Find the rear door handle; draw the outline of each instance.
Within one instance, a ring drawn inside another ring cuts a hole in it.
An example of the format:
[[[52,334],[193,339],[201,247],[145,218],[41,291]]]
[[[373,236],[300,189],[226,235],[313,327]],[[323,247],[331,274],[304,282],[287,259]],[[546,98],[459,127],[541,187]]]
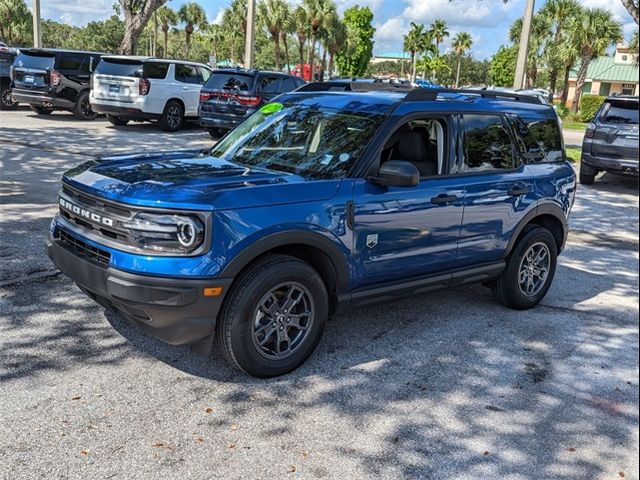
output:
[[[508,193],[509,196],[520,196],[525,195],[532,192],[532,188],[530,185],[526,186],[521,185],[517,185],[509,190]]]
[[[437,196],[432,198],[431,199],[431,203],[435,205],[443,205],[455,202],[458,198],[456,195],[441,194]]]

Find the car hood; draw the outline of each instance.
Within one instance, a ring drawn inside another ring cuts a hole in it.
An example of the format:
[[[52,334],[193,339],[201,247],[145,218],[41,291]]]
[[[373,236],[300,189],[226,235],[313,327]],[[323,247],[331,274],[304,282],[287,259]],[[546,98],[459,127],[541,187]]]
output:
[[[310,179],[297,175],[256,168],[247,167],[211,156],[206,150],[154,153],[138,155],[114,156],[88,161],[63,174],[63,182],[99,197],[133,205],[160,208],[174,208],[200,210],[217,210],[326,200],[336,194],[340,180],[313,180],[313,188],[309,188]]]

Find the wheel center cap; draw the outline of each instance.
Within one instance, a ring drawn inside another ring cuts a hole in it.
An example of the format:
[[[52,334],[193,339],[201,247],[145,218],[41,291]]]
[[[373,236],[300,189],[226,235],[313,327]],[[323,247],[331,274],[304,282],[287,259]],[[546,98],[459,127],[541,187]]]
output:
[[[278,315],[277,318],[277,322],[279,323],[283,323],[284,321],[284,316],[282,315]]]

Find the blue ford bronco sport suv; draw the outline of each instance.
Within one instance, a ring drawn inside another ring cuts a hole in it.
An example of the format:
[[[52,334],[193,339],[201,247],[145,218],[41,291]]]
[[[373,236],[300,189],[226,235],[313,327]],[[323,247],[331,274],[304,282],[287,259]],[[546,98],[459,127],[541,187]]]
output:
[[[209,150],[118,156],[89,161],[63,174],[58,213],[51,223],[47,250],[54,263],[96,302],[118,312],[153,335],[171,344],[195,344],[196,351],[208,353],[216,340],[225,357],[235,366],[254,376],[269,377],[287,373],[304,362],[318,344],[328,317],[340,306],[356,306],[477,281],[491,288],[499,302],[516,309],[532,308],[545,296],[554,276],[557,256],[565,244],[576,185],[575,171],[566,160],[557,117],[552,107],[526,96],[498,92],[416,89],[404,91],[387,85],[329,82],[308,85],[266,104]]]

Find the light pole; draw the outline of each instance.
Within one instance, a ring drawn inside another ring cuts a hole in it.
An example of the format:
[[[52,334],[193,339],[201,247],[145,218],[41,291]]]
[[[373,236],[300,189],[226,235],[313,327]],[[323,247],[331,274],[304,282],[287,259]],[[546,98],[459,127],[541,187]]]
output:
[[[245,44],[244,65],[245,69],[251,69],[254,65],[254,53],[255,31],[255,10],[256,4],[255,0],[248,0],[246,34]]]
[[[529,41],[533,19],[534,7],[535,0],[527,0],[527,4],[525,14],[523,21],[517,60],[516,68],[513,85],[514,89],[520,89],[524,88]]]
[[[41,18],[40,13],[40,0],[33,0],[33,10],[32,14],[33,20],[33,40],[34,48],[41,48],[42,46]]]

